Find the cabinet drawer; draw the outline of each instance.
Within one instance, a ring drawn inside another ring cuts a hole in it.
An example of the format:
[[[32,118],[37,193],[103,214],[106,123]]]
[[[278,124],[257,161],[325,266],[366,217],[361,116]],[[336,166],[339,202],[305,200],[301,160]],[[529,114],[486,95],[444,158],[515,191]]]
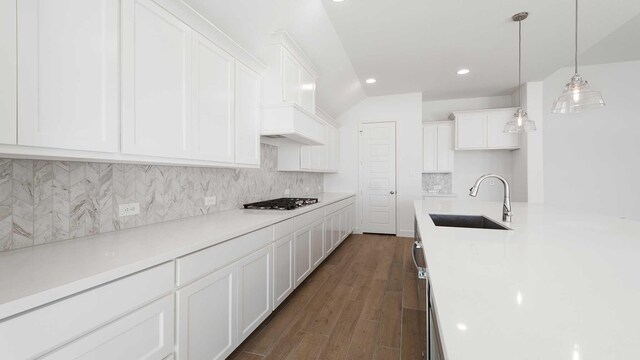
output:
[[[278,223],[274,225],[274,240],[278,240],[294,232],[294,221],[293,219],[289,219],[282,222]]]
[[[105,326],[74,342],[43,357],[42,360],[65,360],[69,359],[82,360],[138,359],[155,360],[162,360],[173,353],[174,345],[174,296],[171,294]]]
[[[181,286],[189,282],[223,267],[269,244],[273,241],[273,226],[267,227],[213,246],[177,259],[177,285]]]
[[[173,290],[174,284],[174,262],[170,262],[139,273],[118,280],[18,316],[0,323],[0,359],[24,359],[39,356],[97,328],[136,308]]]
[[[294,218],[295,231],[298,231],[304,228],[321,219],[325,216],[325,211],[326,207],[322,207],[324,208],[317,209],[298,216]]]
[[[326,207],[326,214],[328,215],[333,213],[341,209],[354,203],[355,201],[355,196],[354,198],[353,196],[346,199],[331,204]]]

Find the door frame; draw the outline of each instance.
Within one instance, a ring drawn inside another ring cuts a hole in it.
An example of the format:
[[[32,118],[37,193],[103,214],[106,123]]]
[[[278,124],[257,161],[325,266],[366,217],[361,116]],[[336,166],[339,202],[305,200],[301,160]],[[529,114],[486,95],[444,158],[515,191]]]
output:
[[[388,123],[393,123],[395,130],[395,136],[394,140],[395,150],[395,166],[394,170],[395,184],[395,228],[394,232],[395,236],[398,236],[398,155],[397,132],[398,128],[396,120],[360,120],[358,123],[358,145],[357,149],[358,155],[358,181],[357,212],[356,217],[358,220],[356,224],[360,233],[364,233],[362,225],[363,223],[363,216],[364,212],[363,205],[363,162],[361,149],[362,141],[363,126],[367,124]]]

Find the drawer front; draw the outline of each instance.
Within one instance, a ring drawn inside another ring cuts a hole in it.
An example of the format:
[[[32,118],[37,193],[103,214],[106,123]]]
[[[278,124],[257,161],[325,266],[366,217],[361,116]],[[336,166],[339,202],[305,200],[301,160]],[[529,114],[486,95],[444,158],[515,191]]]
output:
[[[174,296],[171,294],[113,322],[68,345],[43,357],[44,360],[98,360],[131,359],[161,360],[172,355],[174,347]]]
[[[355,203],[355,196],[354,198],[353,196],[348,198],[329,205],[326,208],[326,214],[328,215],[333,213],[345,207]]]
[[[118,280],[18,316],[0,323],[0,359],[25,359],[39,356],[89,332],[148,302],[172,291],[174,287],[174,262],[169,262],[139,273]]]
[[[321,219],[324,218],[326,212],[325,211],[326,207],[322,207],[324,208],[317,209],[303,214],[293,218],[295,227],[295,231],[299,231]]]
[[[294,223],[293,219],[289,219],[282,222],[276,223],[274,226],[274,241],[276,241],[294,232]]]
[[[243,257],[262,248],[273,241],[273,226],[267,227],[213,246],[177,259],[177,285],[181,286],[189,282],[223,267],[238,260]]]

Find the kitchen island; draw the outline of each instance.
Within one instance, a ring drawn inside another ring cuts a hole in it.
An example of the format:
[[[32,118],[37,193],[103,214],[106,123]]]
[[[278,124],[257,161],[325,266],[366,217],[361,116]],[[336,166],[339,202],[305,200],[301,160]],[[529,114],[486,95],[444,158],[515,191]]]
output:
[[[418,230],[421,238],[431,286],[431,293],[445,358],[450,360],[469,359],[559,359],[576,360],[599,359],[640,359],[640,233],[640,223],[613,217],[575,212],[540,204],[514,203],[512,223],[501,222],[502,203],[443,198],[432,198],[414,202]],[[512,229],[504,230],[446,227],[436,227],[428,214],[484,215]]]

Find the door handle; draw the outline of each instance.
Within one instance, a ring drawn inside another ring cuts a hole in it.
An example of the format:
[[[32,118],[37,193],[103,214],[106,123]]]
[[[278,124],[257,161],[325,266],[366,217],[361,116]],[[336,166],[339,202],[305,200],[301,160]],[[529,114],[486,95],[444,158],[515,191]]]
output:
[[[415,241],[413,245],[412,253],[412,257],[414,265],[417,271],[417,275],[418,279],[423,280],[427,279],[427,272],[426,268],[422,267],[419,266],[416,259],[416,250],[422,249],[422,245],[419,241]]]
[[[393,194],[391,195],[395,194],[395,191],[390,191],[390,194]]]

